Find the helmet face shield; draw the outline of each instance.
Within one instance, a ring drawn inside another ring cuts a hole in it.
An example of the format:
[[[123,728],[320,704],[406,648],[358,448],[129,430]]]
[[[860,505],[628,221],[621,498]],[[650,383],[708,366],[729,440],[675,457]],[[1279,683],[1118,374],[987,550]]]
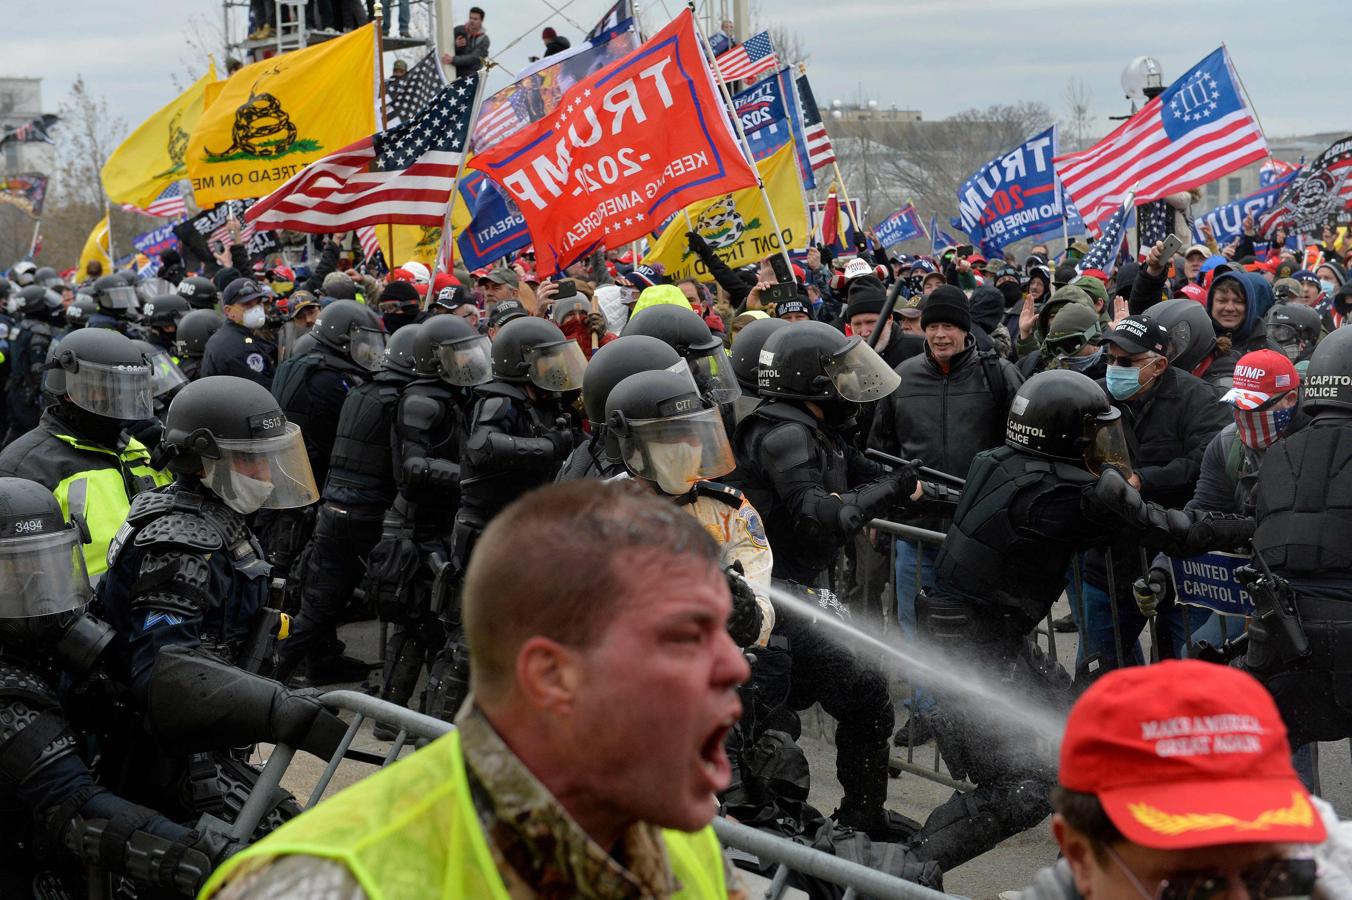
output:
[[[1133,472],[1130,450],[1122,423],[1120,411],[1114,408],[1109,412],[1101,414],[1095,419],[1094,432],[1089,437],[1089,443],[1085,455],[1087,466],[1092,473],[1099,474],[1106,467],[1116,468],[1126,477]]]
[[[352,362],[368,371],[377,371],[383,363],[386,344],[386,337],[383,331],[354,327],[349,333],[349,354]]]
[[[122,310],[135,310],[138,304],[136,289],[130,286],[123,285],[100,289],[99,304],[107,308]],[[165,291],[158,291],[155,293],[162,293]]]
[[[246,515],[261,508],[282,509],[303,507],[315,502],[319,497],[300,427],[288,421],[282,433],[276,436],[246,440],[216,440],[216,457],[203,459],[204,483],[236,512]]]
[[[688,414],[659,419],[627,421],[622,433],[618,435],[622,458],[632,475],[656,482],[666,493],[675,495],[684,494],[698,481],[719,477],[733,470],[736,464],[721,416],[716,408],[698,410]]]
[[[471,337],[442,343],[437,348],[438,360],[445,380],[456,386],[470,387],[492,381],[492,340],[483,334]]]
[[[152,392],[154,397],[162,397],[168,394],[181,385],[187,383],[188,379],[181,371],[168,352],[161,350],[148,355],[152,381]]]
[[[719,405],[734,402],[741,394],[741,389],[734,372],[731,360],[724,348],[720,345],[707,355],[688,358],[689,369],[702,396],[711,402]]]
[[[536,387],[553,392],[561,392],[580,389],[587,362],[580,346],[574,339],[529,347],[525,352],[529,379]]]
[[[110,418],[124,420],[136,420],[148,418],[153,414],[153,393],[151,369],[149,365],[107,365],[75,360],[73,370],[67,368],[64,373],[67,395],[74,404],[90,412]]]
[[[0,619],[20,619],[81,612],[92,598],[83,552],[80,531],[72,525],[54,531],[0,540]]]
[[[158,277],[152,277],[139,282],[134,290],[141,300],[147,302],[158,296],[176,294],[176,286]]]
[[[856,337],[842,353],[824,360],[823,369],[842,398],[851,402],[862,403],[876,401],[892,394],[900,384],[900,377],[881,357],[878,353],[860,338]]]

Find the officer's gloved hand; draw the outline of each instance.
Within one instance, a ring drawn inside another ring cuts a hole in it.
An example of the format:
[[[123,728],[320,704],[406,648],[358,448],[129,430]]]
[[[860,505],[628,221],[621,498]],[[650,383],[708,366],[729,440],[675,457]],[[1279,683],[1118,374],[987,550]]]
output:
[[[559,460],[566,459],[574,448],[576,440],[573,430],[569,428],[550,430],[546,436],[553,445],[554,459]]]
[[[277,741],[322,757],[330,757],[337,748],[347,729],[346,724],[312,697],[289,691],[275,701],[271,713],[270,724]]]
[[[918,485],[918,469],[919,465],[915,460],[902,465],[896,465],[890,470],[890,474],[896,486],[897,494],[897,501],[906,502],[913,496]]]
[[[749,647],[759,638],[762,626],[762,614],[754,591],[745,577],[741,560],[736,560],[724,570],[732,597],[732,606],[727,622],[727,631],[739,648]]]
[[[1153,617],[1157,614],[1159,604],[1168,598],[1170,585],[1167,571],[1160,568],[1151,568],[1144,577],[1136,579],[1133,585],[1134,598],[1141,614],[1149,618]]]

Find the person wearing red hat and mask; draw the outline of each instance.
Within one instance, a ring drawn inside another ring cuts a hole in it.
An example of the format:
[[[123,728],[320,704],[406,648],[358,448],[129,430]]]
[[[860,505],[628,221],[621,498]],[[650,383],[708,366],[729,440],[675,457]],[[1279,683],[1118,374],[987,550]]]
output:
[[[1070,712],[1061,744],[1058,783],[1052,794],[1052,834],[1061,849],[1061,861],[1039,873],[1020,900],[1225,900],[1242,897],[1257,900],[1345,896],[1317,891],[1315,849],[1329,834],[1323,817],[1291,766],[1286,729],[1270,696],[1249,674],[1230,668],[1189,659],[1114,671],[1089,688]]]

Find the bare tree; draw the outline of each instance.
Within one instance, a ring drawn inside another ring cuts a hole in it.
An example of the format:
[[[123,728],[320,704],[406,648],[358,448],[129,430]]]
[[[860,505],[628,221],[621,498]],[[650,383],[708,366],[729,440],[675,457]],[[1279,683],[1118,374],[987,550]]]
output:
[[[1068,118],[1067,124],[1073,138],[1073,146],[1060,149],[1078,151],[1084,149],[1086,133],[1091,119],[1090,109],[1093,99],[1093,93],[1081,78],[1070,78],[1067,83],[1065,98],[1067,106]]]

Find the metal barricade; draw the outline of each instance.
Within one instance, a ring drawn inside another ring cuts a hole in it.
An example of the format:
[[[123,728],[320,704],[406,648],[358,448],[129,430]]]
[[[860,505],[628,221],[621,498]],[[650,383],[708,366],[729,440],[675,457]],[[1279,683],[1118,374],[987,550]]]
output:
[[[775,870],[765,900],[778,900],[788,891],[790,874],[797,872],[843,888],[845,900],[865,896],[888,900],[943,900],[951,896],[718,816],[712,824],[722,845],[749,855]],[[410,741],[431,741],[454,729],[454,725],[357,691],[337,690],[321,694],[318,701],[333,710],[353,714],[347,730],[304,806],[307,810],[321,800],[344,758],[382,767],[396,760]],[[232,835],[251,835],[264,811],[265,801],[279,785],[295,754],[295,749],[280,743],[274,749],[232,829]],[[366,720],[395,726],[399,731],[389,750],[383,754],[352,750],[352,743]]]

